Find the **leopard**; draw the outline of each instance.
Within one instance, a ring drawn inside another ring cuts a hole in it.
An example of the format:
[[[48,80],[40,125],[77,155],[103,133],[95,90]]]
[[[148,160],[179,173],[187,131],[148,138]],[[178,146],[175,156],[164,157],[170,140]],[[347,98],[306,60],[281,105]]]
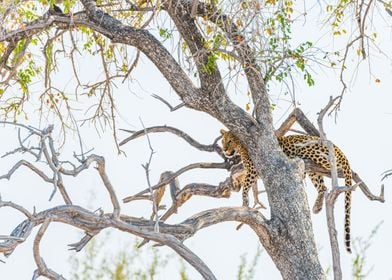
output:
[[[305,160],[311,160],[311,161],[327,170],[331,169],[328,157],[329,152],[327,147],[323,144],[319,136],[299,135],[278,136],[278,141],[279,145],[287,157],[292,159],[296,157]],[[251,159],[248,151],[235,134],[230,131],[226,131],[222,129],[220,132],[222,136],[222,149],[226,156],[230,157],[237,153],[240,157],[246,173],[242,183],[242,196],[243,206],[249,207],[249,203],[248,196],[249,188],[256,184],[259,177],[256,169]],[[318,214],[322,209],[323,203],[327,188],[324,182],[324,175],[316,172],[304,172],[308,175],[318,194],[312,209],[313,213]],[[333,144],[336,160],[337,169],[342,171],[345,181],[345,187],[352,187],[352,171],[348,160],[344,153],[335,145]],[[344,204],[345,208],[344,229],[344,233],[345,247],[348,253],[351,253],[351,240],[350,231],[351,209],[351,201],[352,193],[350,189],[345,192],[345,200]]]

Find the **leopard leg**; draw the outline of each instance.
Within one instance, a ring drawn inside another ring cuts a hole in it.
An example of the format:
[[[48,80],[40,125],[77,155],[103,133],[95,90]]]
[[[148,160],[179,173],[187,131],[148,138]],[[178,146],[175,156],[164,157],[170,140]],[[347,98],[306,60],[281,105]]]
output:
[[[249,207],[249,201],[248,194],[249,190],[252,185],[257,183],[256,180],[256,173],[251,171],[252,172],[247,172],[247,173],[244,180],[242,196],[243,204],[243,206]]]
[[[323,204],[324,200],[325,193],[327,189],[324,183],[323,176],[319,174],[315,173],[308,173],[309,176],[313,184],[317,190],[318,191],[318,195],[314,204],[313,209],[312,209],[314,214],[315,214],[319,213],[322,209]]]
[[[257,185],[257,184],[256,180],[252,186],[252,190],[254,199],[254,204],[253,208],[256,208],[257,204],[258,205],[262,208],[266,209],[266,207],[259,199],[259,193]]]

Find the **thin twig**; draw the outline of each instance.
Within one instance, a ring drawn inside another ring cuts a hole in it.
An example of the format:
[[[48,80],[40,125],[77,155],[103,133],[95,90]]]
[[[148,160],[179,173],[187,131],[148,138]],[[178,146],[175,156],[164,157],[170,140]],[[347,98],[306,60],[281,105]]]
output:
[[[152,188],[150,178],[150,168],[152,160],[152,158],[154,154],[155,153],[150,140],[149,135],[146,131],[146,129],[142,120],[141,118],[140,121],[145,131],[146,137],[147,137],[148,145],[150,150],[150,154],[148,162],[147,162],[143,165],[142,165],[145,170],[147,181],[147,182],[151,197],[152,197],[153,211],[155,214],[155,223],[154,230],[155,232],[159,232],[159,218],[157,200],[155,193]]]
[[[151,96],[156,99],[160,101],[166,105],[168,108],[169,106],[170,111],[173,112],[185,106],[185,103],[181,103],[175,106],[173,106],[167,101],[163,98],[158,95],[154,94],[151,95]]]

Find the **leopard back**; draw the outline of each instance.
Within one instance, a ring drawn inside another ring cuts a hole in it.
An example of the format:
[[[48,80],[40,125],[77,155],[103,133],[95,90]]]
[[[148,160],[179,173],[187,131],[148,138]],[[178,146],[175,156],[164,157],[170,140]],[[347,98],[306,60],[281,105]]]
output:
[[[311,160],[325,169],[330,170],[331,167],[328,158],[329,153],[327,147],[321,144],[320,138],[315,136],[301,135],[291,135],[278,138],[279,143],[285,154],[291,158],[297,157]],[[333,145],[336,159],[336,164],[338,169],[342,170],[345,180],[345,186],[350,187],[352,184],[352,172],[348,160],[344,154],[337,146]],[[318,195],[313,211],[316,213],[321,210],[323,200],[326,189],[324,183],[322,174],[312,173],[308,174],[318,191]],[[351,191],[347,191],[345,194],[345,223],[344,227],[345,231],[345,246],[347,251],[351,252],[350,222],[351,210]]]

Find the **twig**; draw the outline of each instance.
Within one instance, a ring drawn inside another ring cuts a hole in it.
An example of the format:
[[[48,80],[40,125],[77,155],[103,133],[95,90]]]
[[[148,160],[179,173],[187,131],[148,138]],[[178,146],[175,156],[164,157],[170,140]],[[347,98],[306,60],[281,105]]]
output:
[[[145,170],[147,181],[148,187],[152,198],[153,210],[154,214],[155,212],[155,223],[154,230],[155,232],[159,232],[159,218],[157,200],[156,193],[153,191],[150,180],[150,168],[149,170],[152,160],[152,158],[154,154],[155,153],[153,148],[152,147],[149,135],[146,131],[144,124],[140,118],[140,121],[145,131],[150,151],[150,154],[148,162],[147,162],[143,165],[142,165]]]
[[[80,241],[76,243],[68,244],[69,248],[70,246],[69,250],[73,250],[77,252],[81,251],[95,235],[99,233],[101,231],[95,231],[94,233],[86,232],[86,234]]]
[[[180,104],[173,107],[170,103],[158,95],[154,94],[151,95],[151,96],[156,99],[160,101],[169,107],[170,111],[173,112],[185,106],[185,103],[180,103]]]
[[[129,69],[125,75],[122,82],[123,84],[129,76],[136,67],[140,57],[140,50],[137,49],[136,51],[136,55],[134,60]]]
[[[2,201],[0,196],[0,208],[5,207],[9,207],[14,209],[17,210],[23,214],[28,218],[32,218],[33,215],[25,208],[22,206],[14,203],[10,201]]]

